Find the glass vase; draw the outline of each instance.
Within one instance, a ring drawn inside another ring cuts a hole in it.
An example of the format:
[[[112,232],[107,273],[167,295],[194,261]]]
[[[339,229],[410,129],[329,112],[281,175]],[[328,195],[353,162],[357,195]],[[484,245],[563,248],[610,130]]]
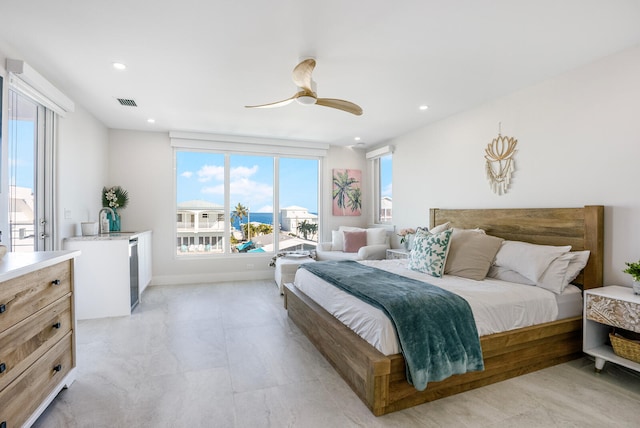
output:
[[[109,221],[109,231],[112,232],[119,232],[121,229],[121,218],[119,214],[114,209],[114,215],[112,216],[110,212],[107,212],[107,217]]]

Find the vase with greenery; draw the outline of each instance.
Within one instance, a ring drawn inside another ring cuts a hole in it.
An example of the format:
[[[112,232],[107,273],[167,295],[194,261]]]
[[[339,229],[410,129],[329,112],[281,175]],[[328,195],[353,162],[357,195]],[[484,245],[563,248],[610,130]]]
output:
[[[102,192],[102,206],[113,210],[114,214],[113,217],[110,212],[107,212],[107,217],[109,220],[109,231],[121,231],[121,218],[118,209],[124,209],[128,205],[129,199],[128,192],[120,186],[114,186],[112,187],[103,187]]]
[[[627,268],[623,270],[623,272],[631,275],[633,279],[633,289],[635,294],[640,294],[640,261],[636,262],[625,262]]]

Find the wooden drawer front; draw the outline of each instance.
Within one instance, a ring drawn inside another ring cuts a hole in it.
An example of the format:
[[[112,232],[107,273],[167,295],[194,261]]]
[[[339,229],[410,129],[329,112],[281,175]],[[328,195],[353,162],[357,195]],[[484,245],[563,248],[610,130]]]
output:
[[[586,315],[587,319],[608,325],[640,333],[640,304],[597,295],[587,294],[586,311]]]
[[[0,283],[0,331],[3,331],[65,295],[71,292],[71,260],[52,266]]]
[[[0,392],[0,424],[5,421],[7,428],[20,427],[30,416],[72,368],[72,334],[70,331],[64,338],[6,388]]]
[[[0,391],[5,387],[72,329],[71,306],[71,297],[65,297],[0,334]]]

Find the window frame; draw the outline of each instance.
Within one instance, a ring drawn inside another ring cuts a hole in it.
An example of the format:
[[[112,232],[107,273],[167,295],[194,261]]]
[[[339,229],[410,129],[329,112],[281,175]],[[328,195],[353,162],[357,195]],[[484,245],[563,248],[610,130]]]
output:
[[[245,147],[239,147],[237,143],[231,144],[218,141],[211,147],[204,147],[200,144],[185,144],[184,133],[171,133],[174,163],[174,211],[178,212],[177,189],[177,180],[178,176],[177,163],[178,152],[189,152],[220,154],[224,156],[224,217],[230,220],[232,211],[230,186],[231,156],[262,156],[273,160],[273,214],[274,233],[279,222],[280,200],[280,159],[285,158],[306,159],[318,161],[317,193],[318,237],[322,226],[322,174],[324,157],[329,145],[312,145],[311,150],[307,150],[295,147],[290,150],[282,150],[282,146],[275,150],[271,150],[261,142],[258,150],[247,150],[247,147],[256,148],[253,141]],[[280,251],[280,246],[279,234],[275,234],[273,251],[255,254],[237,253],[231,251],[231,227],[229,221],[225,221],[223,236],[224,244],[224,252],[217,253],[192,254],[188,256],[182,256],[176,253],[173,246],[174,256],[177,260],[191,260],[199,258],[205,258],[218,259],[226,257],[241,257],[265,255],[272,255]],[[174,226],[174,238],[173,242],[177,242],[179,238],[177,228]]]
[[[372,184],[371,189],[371,198],[373,202],[373,222],[376,224],[382,224],[386,225],[393,224],[393,213],[391,217],[385,220],[381,219],[382,195],[382,186],[381,159],[387,157],[391,157],[391,161],[393,166],[393,158],[394,146],[385,146],[366,153],[366,158],[370,161],[371,171],[371,178]],[[393,178],[391,182],[393,184]]]

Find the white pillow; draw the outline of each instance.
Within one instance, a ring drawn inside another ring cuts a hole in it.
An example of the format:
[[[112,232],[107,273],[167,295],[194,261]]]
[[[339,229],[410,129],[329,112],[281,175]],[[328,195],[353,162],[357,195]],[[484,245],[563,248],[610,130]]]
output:
[[[387,233],[385,229],[377,227],[366,228],[367,236],[367,245],[379,245],[387,243]]]
[[[487,276],[493,278],[505,281],[530,285],[536,285],[558,294],[562,293],[568,284],[572,282],[586,265],[590,254],[588,250],[583,251],[571,252],[562,255],[553,261],[537,282],[534,282],[524,277],[515,271],[495,265],[491,267]]]
[[[497,266],[509,269],[518,273],[534,283],[538,283],[542,275],[552,262],[560,256],[570,251],[571,246],[552,246],[532,244],[518,241],[504,241],[496,256],[494,264]]]
[[[557,294],[561,294],[569,283],[575,279],[587,263],[590,253],[589,251],[579,251],[577,252],[570,252],[562,255],[552,262],[542,276],[537,284],[539,287],[547,289]]]
[[[574,256],[570,262],[567,271],[565,279],[566,284],[571,283],[579,274],[584,268],[588,262],[590,254],[590,250],[586,250],[582,251],[571,252]]]
[[[560,295],[567,284],[565,281],[567,270],[570,261],[574,256],[570,253],[566,253],[561,255],[554,260],[552,262],[539,279],[536,284],[538,287],[546,289]]]
[[[344,243],[343,232],[339,230],[339,231],[332,230],[332,236],[331,251],[343,251],[344,249]]]
[[[487,277],[509,282],[523,284],[533,286],[537,284],[524,277],[518,273],[512,270],[502,267],[493,265],[489,270]]]

